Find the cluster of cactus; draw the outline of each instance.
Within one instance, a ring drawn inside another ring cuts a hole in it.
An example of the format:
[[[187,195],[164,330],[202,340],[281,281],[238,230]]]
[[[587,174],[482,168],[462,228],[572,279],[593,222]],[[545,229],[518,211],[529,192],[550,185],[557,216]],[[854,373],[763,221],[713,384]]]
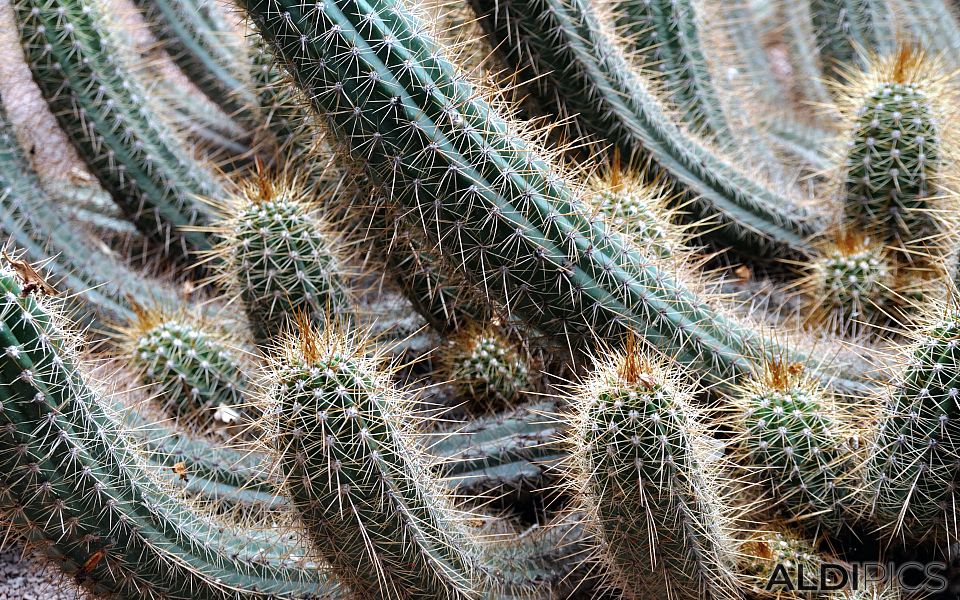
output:
[[[955,121],[960,13],[942,0],[757,0],[743,5],[711,0],[475,0],[460,6],[410,0],[10,0],[22,52],[39,92],[94,185],[83,189],[34,168],[31,133],[7,114],[5,82],[0,85],[0,322],[0,512],[5,538],[38,552],[94,597],[170,599],[677,599],[910,597],[917,582],[897,579],[816,590],[820,570],[863,563],[948,562],[960,546],[955,506],[960,478],[960,248]]]

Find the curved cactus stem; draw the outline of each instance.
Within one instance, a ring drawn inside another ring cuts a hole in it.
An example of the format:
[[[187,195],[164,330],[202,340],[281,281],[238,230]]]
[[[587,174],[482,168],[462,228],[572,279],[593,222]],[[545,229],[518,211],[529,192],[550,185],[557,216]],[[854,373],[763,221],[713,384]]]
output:
[[[896,20],[889,3],[885,0],[809,0],[809,8],[813,29],[816,36],[824,72],[833,77],[844,76],[843,66],[863,66],[863,58],[872,53],[884,53],[893,49],[896,43]]]
[[[73,230],[62,201],[55,199],[43,188],[24,151],[15,138],[0,98],[0,230],[5,238],[23,251],[22,259],[33,264],[45,264],[52,284],[62,293],[71,295],[84,320],[92,319],[105,328],[133,317],[126,296],[131,294],[141,298],[152,298],[160,304],[171,306],[180,302],[176,294],[159,282],[149,280],[134,272],[117,257],[108,251],[90,234]]]
[[[104,7],[94,0],[18,0],[13,3],[21,39],[33,76],[64,131],[92,172],[145,234],[163,246],[172,256],[185,259],[189,252],[210,248],[208,235],[191,227],[206,224],[210,209],[198,200],[198,196],[212,197],[221,195],[222,189],[211,173],[193,159],[190,153],[168,128],[160,114],[149,103],[146,92],[125,63],[124,53],[106,28]]]
[[[512,0],[505,2],[474,0],[475,8],[502,47],[512,52],[510,62],[529,65],[541,84],[550,88],[549,96],[560,97],[569,114],[576,114],[587,130],[620,148],[626,157],[645,157],[687,191],[692,199],[687,209],[696,217],[710,221],[711,232],[706,236],[717,244],[731,246],[751,257],[763,259],[787,255],[805,255],[813,253],[807,239],[820,228],[815,217],[799,204],[796,198],[760,181],[727,157],[679,127],[658,98],[651,92],[649,83],[638,75],[607,31],[608,26],[589,4],[582,0]]]
[[[248,124],[254,122],[249,112],[256,102],[243,68],[249,62],[244,59],[244,47],[240,33],[231,28],[212,29],[210,20],[206,18],[211,12],[220,10],[216,2],[201,1],[207,14],[202,14],[196,0],[135,0],[135,4],[140,8],[152,32],[165,48],[174,61],[194,84],[215,103],[222,107],[228,114]],[[221,17],[217,22],[228,27],[225,19]]]

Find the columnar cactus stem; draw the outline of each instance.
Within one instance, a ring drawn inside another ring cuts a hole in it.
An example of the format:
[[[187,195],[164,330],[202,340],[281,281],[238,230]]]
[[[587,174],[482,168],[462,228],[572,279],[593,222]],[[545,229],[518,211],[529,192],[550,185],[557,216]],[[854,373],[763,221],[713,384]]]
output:
[[[423,234],[446,254],[445,260],[512,313],[545,333],[564,337],[573,345],[620,338],[628,329],[715,381],[728,383],[770,354],[780,352],[780,345],[724,313],[684,284],[676,272],[636,252],[633,245],[606,225],[592,221],[571,182],[477,94],[478,90],[447,60],[418,19],[391,0],[361,6],[350,0],[306,6],[291,0],[243,0],[242,5],[332,127],[339,140],[397,207],[414,216]],[[847,389],[870,388],[855,371],[833,377],[833,385]],[[796,354],[797,362],[812,362]]]
[[[252,124],[250,112],[257,102],[242,67],[248,63],[244,59],[245,48],[241,35],[230,27],[223,15],[212,15],[220,10],[216,2],[204,0],[135,0],[135,4],[140,8],[152,32],[163,45],[174,61],[200,90],[229,114]],[[217,28],[211,27],[215,23],[219,24]]]
[[[736,546],[728,528],[728,516],[717,469],[710,456],[717,448],[711,444],[688,390],[683,389],[678,379],[630,351],[601,364],[574,399],[578,412],[572,436],[575,474],[584,500],[589,523],[596,529],[600,542],[599,552],[612,584],[627,598],[727,599],[739,597],[733,573]]]
[[[275,420],[275,444],[291,496],[322,556],[329,562],[335,576],[361,598],[470,598],[510,596],[530,586],[531,580],[513,578],[524,565],[500,565],[511,572],[501,574],[490,568],[492,559],[466,522],[467,515],[456,509],[431,472],[431,466],[413,434],[405,399],[394,387],[380,360],[329,322],[319,331],[303,325],[298,338],[291,340],[276,363],[268,417]]]
[[[824,71],[831,76],[843,76],[845,67],[849,69],[860,64],[865,57],[872,53],[883,53],[892,50],[895,43],[896,17],[889,3],[879,0],[809,0],[813,29],[816,34]]]
[[[104,7],[96,0],[17,0],[12,3],[18,20],[20,37],[34,77],[65,132],[93,173],[144,233],[162,245],[174,257],[185,258],[188,253],[210,248],[207,235],[190,227],[206,224],[210,215],[208,209],[196,196],[219,197],[223,189],[210,173],[196,161],[164,123],[162,116],[150,105],[148,94],[132,73],[122,49],[109,31]]]
[[[614,11],[615,23],[625,37],[628,45],[639,52],[642,62],[661,72],[666,84],[667,97],[680,109],[686,123],[694,130],[702,129],[708,134],[729,134],[727,120],[717,94],[703,49],[700,34],[701,25],[698,4],[689,0],[624,0],[615,4]]]
[[[946,172],[953,153],[952,129],[949,101],[951,91],[938,70],[938,62],[910,48],[902,48],[893,55],[877,61],[868,73],[842,91],[847,97],[851,134],[848,153],[843,166],[842,198],[845,218],[873,238],[895,249],[901,262],[924,265],[955,252],[957,238],[953,214],[959,204]]]
[[[127,301],[127,293],[142,298],[151,298],[159,304],[172,305],[178,302],[176,294],[158,281],[149,281],[133,271],[113,254],[105,251],[92,235],[76,231],[67,217],[68,211],[61,208],[65,201],[53,197],[44,189],[28,159],[28,153],[16,140],[0,98],[0,228],[4,241],[12,241],[23,253],[22,258],[28,262],[44,263],[52,284],[62,293],[76,296],[75,300],[83,300],[82,312],[77,315],[85,321],[94,321],[106,328],[110,322],[122,322],[133,316]]]
[[[212,256],[220,257],[221,278],[225,288],[234,290],[242,301],[257,342],[268,345],[285,331],[291,329],[294,317],[301,311],[319,323],[328,312],[346,319],[351,308],[351,292],[342,278],[346,273],[341,249],[330,228],[317,217],[315,209],[305,197],[307,191],[297,182],[275,184],[263,177],[257,185],[248,185],[233,212],[218,229],[222,238]]]

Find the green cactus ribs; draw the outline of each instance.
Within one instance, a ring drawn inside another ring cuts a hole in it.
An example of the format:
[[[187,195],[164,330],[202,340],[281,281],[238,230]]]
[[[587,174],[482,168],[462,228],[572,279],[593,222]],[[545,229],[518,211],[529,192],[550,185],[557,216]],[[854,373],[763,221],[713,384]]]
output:
[[[953,305],[942,310],[940,317],[916,333],[913,345],[905,351],[903,371],[896,376],[882,403],[878,429],[869,441],[862,476],[869,516],[891,536],[919,539],[932,536],[952,527],[952,510],[956,477],[960,469],[959,435],[960,407],[957,400],[960,388],[958,337],[960,330],[960,313]]]

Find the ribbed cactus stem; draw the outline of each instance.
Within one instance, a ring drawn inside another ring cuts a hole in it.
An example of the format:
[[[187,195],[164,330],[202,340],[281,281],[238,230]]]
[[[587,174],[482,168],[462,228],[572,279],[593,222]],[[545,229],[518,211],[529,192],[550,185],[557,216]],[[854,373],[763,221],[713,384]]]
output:
[[[329,324],[322,332],[305,329],[277,364],[270,413],[276,420],[276,445],[293,501],[303,518],[307,530],[338,579],[361,598],[476,598],[483,592],[479,545],[471,538],[462,517],[431,475],[429,464],[413,438],[404,400],[375,359],[365,354],[365,350]]]
[[[152,298],[159,304],[172,305],[180,301],[175,293],[157,280],[148,280],[132,270],[112,252],[104,249],[99,239],[87,232],[77,231],[69,218],[70,208],[67,201],[44,188],[29,159],[29,151],[20,145],[7,118],[4,102],[0,97],[0,228],[4,241],[11,241],[22,253],[21,258],[29,262],[43,263],[51,284],[63,294],[71,297],[71,308],[80,308],[76,316],[87,322],[96,322],[106,329],[114,323],[123,322],[133,316],[126,294]]]
[[[872,53],[882,53],[892,50],[896,39],[896,16],[891,4],[880,0],[806,0],[809,4],[809,10],[821,57],[823,71],[833,77],[845,75],[845,69],[863,65],[865,57]]]
[[[664,81],[667,98],[680,109],[685,123],[693,130],[703,129],[707,134],[725,133],[729,135],[728,124],[718,97],[705,55],[701,37],[701,16],[698,12],[699,4],[688,0],[622,0],[614,5],[615,24],[622,30],[629,48],[638,52],[642,63],[660,72]]]
[[[955,489],[960,466],[960,402],[960,349],[957,342],[960,331],[960,312],[950,307],[941,316],[918,333],[913,345],[905,352],[902,371],[884,397],[876,433],[868,443],[863,471],[863,486],[869,514],[890,536],[920,538],[952,526]]]
[[[271,553],[262,536],[250,537],[198,512],[191,511],[151,474],[142,455],[106,411],[104,402],[86,382],[74,362],[76,348],[56,313],[24,291],[10,271],[0,271],[0,342],[5,350],[0,358],[0,419],[4,423],[0,431],[0,501],[6,525],[94,593],[121,598],[248,600],[270,597],[307,598],[335,593],[315,564]]]
[[[857,511],[853,498],[856,482],[854,473],[862,436],[828,391],[806,379],[801,370],[784,363],[772,363],[761,377],[746,386],[738,400],[739,462],[773,500],[777,510],[805,526],[835,531]]]
[[[351,308],[351,293],[343,279],[345,264],[340,256],[342,251],[331,229],[317,216],[316,211],[302,196],[305,192],[296,183],[276,184],[262,181],[260,185],[247,187],[233,215],[224,222],[220,230],[223,239],[214,253],[222,257],[223,279],[225,286],[234,290],[242,301],[257,342],[265,345],[278,339],[281,333],[292,328],[294,317],[301,311],[319,324],[329,312],[346,319]]]
[[[602,363],[574,399],[578,412],[573,433],[574,463],[589,520],[600,538],[600,553],[612,584],[628,598],[718,599],[739,597],[733,573],[736,546],[728,530],[728,507],[723,497],[716,464],[710,455],[717,450],[709,441],[701,417],[693,407],[691,394],[677,378],[632,353]]]
[[[953,252],[956,234],[953,230],[951,213],[957,205],[956,198],[945,185],[944,171],[948,153],[944,129],[948,127],[942,105],[947,99],[948,90],[938,78],[936,61],[914,50],[903,48],[891,57],[879,60],[861,82],[851,86],[850,110],[851,114],[849,148],[843,167],[843,203],[845,218],[874,239],[894,248],[902,262],[925,264],[926,256],[943,257]]]
[[[221,10],[217,3],[207,0],[133,0],[143,12],[151,31],[163,45],[173,60],[196,86],[211,100],[232,116],[239,117],[248,123],[252,121],[250,111],[256,102],[243,68],[246,63],[244,53],[245,49],[239,32],[231,28],[225,16],[218,14]]]
[[[688,212],[698,219],[712,220],[706,237],[722,246],[731,246],[754,259],[788,255],[806,255],[812,252],[807,238],[819,229],[816,217],[803,207],[793,192],[785,191],[756,178],[752,172],[678,125],[649,82],[639,75],[611,32],[600,9],[583,0],[511,0],[507,2],[473,0],[472,4],[500,47],[509,53],[509,63],[527,65],[542,91],[540,97],[546,103],[560,103],[562,109],[604,144],[619,148],[625,157],[650,159],[650,164],[689,195]]]

